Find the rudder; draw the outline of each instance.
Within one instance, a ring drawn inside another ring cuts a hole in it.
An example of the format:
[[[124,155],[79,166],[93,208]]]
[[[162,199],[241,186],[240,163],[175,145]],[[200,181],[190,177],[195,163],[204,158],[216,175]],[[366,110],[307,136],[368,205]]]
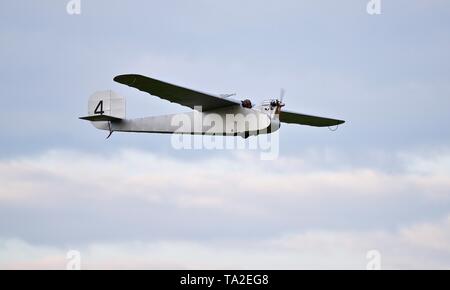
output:
[[[90,96],[88,103],[88,116],[80,117],[80,119],[86,120],[94,122],[101,121],[119,121],[125,118],[126,105],[125,98],[116,93],[111,90],[101,91],[95,93]]]

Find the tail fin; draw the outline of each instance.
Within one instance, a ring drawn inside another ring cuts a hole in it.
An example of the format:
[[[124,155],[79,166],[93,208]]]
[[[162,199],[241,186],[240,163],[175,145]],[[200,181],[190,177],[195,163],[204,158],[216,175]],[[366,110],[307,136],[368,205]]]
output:
[[[80,117],[80,119],[87,120],[92,122],[107,121],[119,121],[125,118],[125,111],[126,107],[125,98],[110,90],[106,91],[101,91],[97,92],[90,96],[88,103],[88,116]]]

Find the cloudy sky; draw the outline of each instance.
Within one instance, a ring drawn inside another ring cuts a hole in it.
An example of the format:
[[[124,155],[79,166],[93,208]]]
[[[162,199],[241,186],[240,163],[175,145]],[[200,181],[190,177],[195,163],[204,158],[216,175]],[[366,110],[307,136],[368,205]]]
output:
[[[69,15],[66,10],[67,0],[21,1],[0,2],[0,268],[39,268],[66,269],[68,250],[80,251],[82,268],[216,269],[231,268],[246,269],[367,268],[369,250],[376,250],[381,256],[381,268],[450,268],[450,2],[443,0],[381,0],[381,15],[368,15],[365,0],[329,1],[233,1],[131,1],[81,0],[81,15]],[[115,133],[108,141],[105,133],[76,118],[86,114],[88,96],[96,90],[111,89],[127,97],[127,116],[132,117],[187,111],[182,107],[113,82],[113,76],[125,73],[139,73],[211,93],[237,93],[237,98],[249,98],[256,102],[278,95],[281,87],[286,89],[285,101],[289,110],[346,119],[347,123],[334,132],[324,129],[284,124],[280,130],[279,156],[274,160],[261,160],[259,150],[175,150],[168,135],[132,134]]]

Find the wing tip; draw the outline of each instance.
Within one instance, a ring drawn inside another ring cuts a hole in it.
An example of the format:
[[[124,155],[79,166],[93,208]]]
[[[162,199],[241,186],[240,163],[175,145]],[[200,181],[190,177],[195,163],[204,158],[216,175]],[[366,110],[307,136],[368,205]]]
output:
[[[118,75],[113,78],[113,79],[115,82],[127,85],[131,84],[135,82],[136,78],[141,77],[143,76],[136,74],[121,74],[123,75]]]
[[[331,123],[326,124],[321,127],[332,127],[341,125],[345,123],[347,121],[341,120],[333,120],[333,122]]]

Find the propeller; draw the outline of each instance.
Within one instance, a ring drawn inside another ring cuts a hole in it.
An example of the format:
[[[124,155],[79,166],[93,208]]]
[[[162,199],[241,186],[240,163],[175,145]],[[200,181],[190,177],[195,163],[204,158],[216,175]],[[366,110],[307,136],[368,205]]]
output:
[[[283,89],[280,90],[280,95],[279,99],[274,100],[271,102],[271,106],[276,108],[275,113],[278,114],[281,112],[281,108],[285,106],[285,103],[283,102],[285,94],[285,90]]]

